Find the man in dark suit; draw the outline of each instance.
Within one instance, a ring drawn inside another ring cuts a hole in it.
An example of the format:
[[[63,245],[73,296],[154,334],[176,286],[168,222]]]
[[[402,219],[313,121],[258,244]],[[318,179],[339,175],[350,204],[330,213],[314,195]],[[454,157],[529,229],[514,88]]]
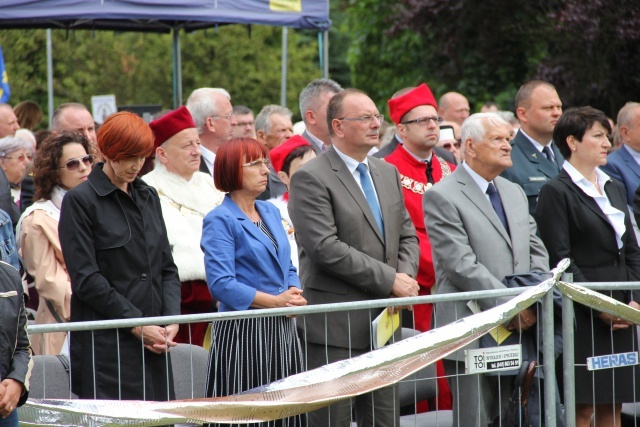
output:
[[[267,152],[283,143],[293,135],[292,113],[288,108],[278,105],[265,105],[258,114],[255,121],[256,139],[267,147]],[[287,191],[287,187],[279,178],[273,166],[269,166],[270,171],[267,186],[265,190],[258,198],[258,200],[266,200],[281,196]]]
[[[213,177],[213,166],[215,159],[215,154],[219,146],[230,139],[234,127],[237,123],[233,111],[230,94],[224,89],[220,88],[200,88],[193,91],[187,101],[186,106],[192,116],[193,120],[196,124],[201,144],[200,149],[202,153],[200,167],[200,171],[208,174]]]
[[[546,82],[536,80],[525,83],[519,90],[516,96],[516,113],[521,124],[521,128],[513,139],[511,157],[513,166],[505,170],[501,176],[521,186],[527,195],[530,215],[534,214],[540,189],[545,183],[557,175],[561,169],[564,159],[558,149],[552,141],[553,130],[557,121],[562,114],[562,104],[554,86]]]
[[[332,145],[327,151],[298,169],[291,179],[289,210],[299,244],[301,281],[308,304],[333,303],[418,295],[419,287],[415,279],[419,255],[418,239],[410,217],[405,209],[402,188],[396,167],[366,155],[378,142],[378,132],[382,119],[373,101],[363,92],[349,88],[336,94],[329,103],[327,117]],[[367,353],[372,347],[371,322],[382,310],[378,309],[306,316],[297,323],[305,345],[308,369]],[[391,386],[354,398],[358,426],[399,426],[397,387]],[[334,427],[349,426],[351,421],[351,401],[345,400],[308,414],[309,425],[319,427]]]
[[[462,127],[462,137],[465,161],[452,173],[424,194],[423,204],[426,225],[433,250],[433,260],[436,270],[436,289],[438,294],[506,288],[502,281],[505,276],[533,271],[544,272],[549,269],[546,249],[536,234],[536,223],[528,213],[527,200],[522,188],[498,176],[504,169],[511,166],[510,125],[496,114],[479,112],[466,119]],[[513,376],[459,375],[465,373],[464,352],[460,350],[446,357],[444,364],[453,396],[453,412],[454,426],[488,426],[500,415],[499,395],[503,404],[507,402],[513,388]],[[466,301],[436,303],[435,327],[439,327],[474,314]],[[537,322],[536,312],[528,307],[510,321],[507,328],[513,331],[526,330]],[[510,300],[505,297],[480,299],[475,301],[483,311]],[[479,348],[477,339],[464,349]]]
[[[302,135],[312,146],[317,155],[326,150],[331,143],[326,116],[326,112],[329,101],[334,95],[342,90],[342,87],[336,82],[330,79],[316,79],[307,85],[301,92],[299,98],[299,105],[302,118],[306,128]]]
[[[374,157],[382,159],[394,152],[397,148],[399,144],[402,144],[401,138],[399,136],[397,132],[396,132],[390,142],[374,154],[373,155]],[[456,160],[453,154],[445,149],[441,147],[434,147],[434,151],[437,156],[452,164],[457,164]],[[392,99],[402,96],[415,89],[415,87],[408,87],[400,90],[393,94]]]
[[[636,102],[629,102],[622,107],[618,114],[617,123],[619,135],[623,145],[617,150],[608,155],[607,160],[607,164],[600,167],[605,173],[621,182],[625,187],[628,205],[632,206],[636,189],[640,186],[640,104]]]

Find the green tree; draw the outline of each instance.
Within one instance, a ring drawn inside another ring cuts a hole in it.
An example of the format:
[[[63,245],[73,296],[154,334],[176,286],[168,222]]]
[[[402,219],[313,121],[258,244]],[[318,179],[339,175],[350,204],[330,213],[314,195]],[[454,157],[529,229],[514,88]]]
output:
[[[54,30],[52,35],[54,88],[54,105],[73,101],[90,105],[91,95],[115,93],[118,104],[162,104],[164,108],[171,108],[173,103],[172,35],[167,34],[101,31],[96,32]],[[247,105],[257,111],[265,104],[280,103],[281,27],[254,26],[248,31],[246,26],[229,25],[215,29],[202,30],[181,35],[183,90],[184,102],[194,88],[205,86],[226,88],[231,94],[234,103]],[[47,101],[46,34],[45,30],[2,30],[0,34],[0,43],[3,47],[12,93],[11,104],[28,99],[38,102],[46,112]],[[322,76],[317,64],[317,42],[301,31],[289,30],[287,106],[297,112],[297,99],[299,92],[310,80]]]

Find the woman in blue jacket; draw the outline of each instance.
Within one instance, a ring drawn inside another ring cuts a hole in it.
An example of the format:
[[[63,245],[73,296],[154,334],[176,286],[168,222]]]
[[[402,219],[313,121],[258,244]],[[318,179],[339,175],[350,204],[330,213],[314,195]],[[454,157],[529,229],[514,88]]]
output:
[[[217,188],[227,194],[222,204],[209,213],[204,220],[201,244],[205,254],[205,265],[208,285],[214,299],[220,301],[219,312],[306,305],[306,300],[302,297],[299,278],[290,258],[290,248],[278,209],[270,203],[255,200],[266,188],[269,172],[269,163],[264,145],[250,137],[227,142],[218,149],[214,165],[214,181]],[[254,388],[300,372],[301,366],[300,345],[297,337],[294,319],[282,316],[262,318],[253,318],[214,322],[212,329],[212,343],[207,387],[208,397],[226,396]],[[298,416],[262,425],[301,425],[302,417]]]

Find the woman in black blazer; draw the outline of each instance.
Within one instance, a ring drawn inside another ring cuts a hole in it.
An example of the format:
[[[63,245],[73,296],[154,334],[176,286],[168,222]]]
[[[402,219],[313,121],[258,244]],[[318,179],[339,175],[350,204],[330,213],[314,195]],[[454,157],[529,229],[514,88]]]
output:
[[[550,264],[554,265],[564,258],[571,258],[571,264],[567,272],[573,273],[574,282],[603,281],[634,281],[640,279],[640,253],[630,220],[623,186],[600,170],[599,166],[606,164],[607,149],[611,146],[607,136],[612,130],[604,113],[591,107],[568,109],[558,121],[554,129],[553,138],[566,160],[560,174],[541,188],[535,215],[541,237],[549,253]],[[638,351],[633,328],[629,323],[576,304],[575,353],[575,366],[577,426],[589,426],[594,410],[597,427],[620,425],[621,402],[632,402],[639,393],[640,371],[637,366],[587,371],[586,359],[593,356]],[[640,295],[631,291],[611,291],[608,295],[635,308],[639,308]]]

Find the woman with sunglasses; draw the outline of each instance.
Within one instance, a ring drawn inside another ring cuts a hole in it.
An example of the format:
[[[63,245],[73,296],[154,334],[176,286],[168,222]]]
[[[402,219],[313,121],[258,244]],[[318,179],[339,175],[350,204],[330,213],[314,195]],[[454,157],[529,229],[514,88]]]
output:
[[[16,233],[20,243],[20,250],[26,270],[34,279],[39,301],[35,324],[45,324],[68,322],[70,315],[71,285],[61,250],[58,229],[62,201],[66,192],[86,180],[91,170],[93,158],[89,153],[88,142],[83,134],[78,132],[65,132],[52,135],[42,143],[33,171],[36,191],[35,196],[36,202],[26,209],[17,225]],[[66,338],[66,332],[50,333],[32,335],[31,340],[34,354],[68,354],[68,348],[62,348]]]
[[[157,192],[137,177],[146,157],[153,151],[154,136],[149,126],[138,116],[129,112],[119,112],[108,117],[98,131],[97,140],[104,162],[94,166],[86,181],[69,191],[63,199],[59,227],[61,247],[71,281],[71,322],[107,320],[179,315],[181,290],[176,267],[173,260]],[[165,401],[174,398],[173,380],[169,350],[175,345],[174,338],[178,330],[178,324],[164,325],[160,324],[127,328],[71,332],[70,347],[72,391],[82,399],[108,399]]]
[[[201,245],[204,251],[207,282],[212,296],[220,302],[219,312],[307,305],[300,288],[300,281],[291,260],[289,242],[283,226],[279,210],[270,202],[255,200],[266,188],[269,173],[266,146],[251,138],[238,138],[224,143],[217,151],[214,166],[214,182],[219,191],[228,193],[220,205],[207,214],[204,220]],[[214,322],[212,326],[212,340],[206,396],[213,397],[226,396],[252,389],[300,372],[302,368],[300,350],[294,319],[282,316],[250,318]],[[251,426],[303,426],[303,416],[295,416],[288,419],[256,424]]]

